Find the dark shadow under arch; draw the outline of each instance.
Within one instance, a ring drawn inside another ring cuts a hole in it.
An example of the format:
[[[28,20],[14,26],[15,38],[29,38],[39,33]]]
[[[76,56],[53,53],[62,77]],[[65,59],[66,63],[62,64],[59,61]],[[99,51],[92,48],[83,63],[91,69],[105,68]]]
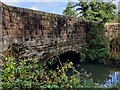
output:
[[[64,63],[68,60],[73,62],[74,63],[79,63],[80,59],[79,61],[80,57],[79,53],[77,53],[74,51],[68,51],[64,53],[62,53],[62,54],[58,56],[61,62]]]
[[[49,69],[51,68],[52,69],[56,69],[58,67],[56,66],[61,66],[60,63],[61,62],[63,66],[63,63],[66,63],[68,60],[74,63],[74,65],[77,64],[81,63],[80,62],[80,57],[79,53],[78,53],[74,51],[69,51],[65,52],[59,55],[60,56],[55,56],[54,59],[55,57],[54,64],[49,66],[48,65]],[[58,61],[58,59],[59,59],[59,60]],[[59,63],[59,61],[60,61],[60,62]]]

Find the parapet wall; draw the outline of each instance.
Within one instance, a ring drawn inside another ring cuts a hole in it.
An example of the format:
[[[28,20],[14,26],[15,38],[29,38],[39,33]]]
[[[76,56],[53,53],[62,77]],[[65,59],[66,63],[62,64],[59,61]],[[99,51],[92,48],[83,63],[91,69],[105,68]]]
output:
[[[107,29],[107,33],[106,33],[109,38],[110,38],[111,42],[110,47],[111,47],[111,51],[112,55],[115,55],[120,54],[120,23],[109,23],[105,25]]]
[[[107,36],[111,37],[109,38],[111,39],[120,37],[120,23],[107,23],[105,26],[107,30]]]
[[[69,41],[74,40],[78,40],[82,43],[86,42],[85,41],[86,30],[85,32],[86,27],[85,26],[87,22],[78,20],[74,18],[70,18],[60,15],[54,14],[38,11],[27,9],[21,8],[5,5],[3,3],[2,8],[2,20],[3,44],[3,50],[7,49],[9,45],[10,45],[13,43],[20,43],[30,45],[40,45],[44,46],[45,45],[52,44],[56,43]]]

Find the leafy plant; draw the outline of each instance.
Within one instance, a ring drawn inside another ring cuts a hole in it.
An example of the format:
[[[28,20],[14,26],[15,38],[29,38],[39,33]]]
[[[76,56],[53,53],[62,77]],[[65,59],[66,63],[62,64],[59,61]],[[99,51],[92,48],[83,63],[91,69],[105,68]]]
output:
[[[73,5],[77,8],[76,9],[79,13],[80,18],[86,19],[87,20],[98,21],[103,23],[112,21],[114,19],[116,11],[116,5],[112,3],[112,1],[105,2],[101,1],[102,2],[96,1],[92,0],[94,1],[80,1],[75,5]]]
[[[88,44],[86,44],[81,48],[80,57],[80,62],[85,62],[86,60],[86,52],[87,50],[86,45]]]
[[[66,9],[63,11],[63,15],[65,15],[71,17],[77,17],[78,15],[77,10],[76,12],[74,7],[73,7],[75,3],[73,2],[68,2]]]
[[[81,73],[76,70],[73,66],[73,63],[71,62],[64,63],[62,67],[60,66],[58,66],[56,70],[49,70],[47,64],[48,61],[42,61],[36,58],[21,59],[17,60],[13,57],[7,57],[5,58],[6,63],[4,67],[4,69],[2,73],[2,89],[8,90],[10,89],[15,90],[13,89],[22,90],[20,89],[25,90],[43,88],[79,88],[83,87],[82,88],[86,87],[85,82],[91,83],[93,86],[95,85],[88,76],[87,74]],[[69,69],[71,69],[73,74],[69,76],[65,73],[69,71]]]
[[[90,23],[89,27],[88,25],[88,31],[89,29],[88,33],[87,42],[87,47],[86,45],[87,49],[86,55],[88,60],[96,60],[100,62],[104,62],[106,60],[107,61],[110,55],[110,49],[109,45],[110,45],[109,39],[105,36],[105,32],[104,25],[100,23]]]

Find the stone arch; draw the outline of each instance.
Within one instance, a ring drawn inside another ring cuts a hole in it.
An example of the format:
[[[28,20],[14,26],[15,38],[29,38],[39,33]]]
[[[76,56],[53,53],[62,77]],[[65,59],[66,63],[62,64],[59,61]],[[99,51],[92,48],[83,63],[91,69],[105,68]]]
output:
[[[52,58],[49,59],[55,61],[53,62],[55,63],[50,66],[48,65],[49,68],[55,69],[58,67],[56,66],[61,66],[62,65],[63,67],[63,64],[70,61],[70,62],[75,63],[73,65],[79,64],[80,62],[79,58],[80,60],[79,56],[80,58],[79,52],[78,52],[75,50],[70,49],[72,50],[67,50],[56,55],[57,56],[53,55]]]
[[[69,49],[63,49],[65,50],[61,49],[54,54],[51,55],[51,57],[49,57],[49,60],[54,60],[61,59],[62,64],[63,63],[67,61],[67,60],[71,61],[75,63],[78,63],[79,62],[79,58],[80,54],[79,56],[80,52],[80,51],[76,49],[72,48],[67,48]],[[73,59],[73,57],[74,57],[74,58]],[[75,61],[75,59],[76,59],[76,60]]]

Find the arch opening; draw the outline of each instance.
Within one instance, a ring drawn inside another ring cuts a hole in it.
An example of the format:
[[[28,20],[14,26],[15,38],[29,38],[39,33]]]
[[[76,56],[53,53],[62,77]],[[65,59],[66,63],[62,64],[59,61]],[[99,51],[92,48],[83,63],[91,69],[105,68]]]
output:
[[[62,54],[58,56],[61,62],[64,63],[68,61],[66,60],[72,61],[70,62],[77,63],[78,64],[80,60],[80,56],[79,53],[78,53],[74,51],[68,51],[64,53],[62,53]]]
[[[78,53],[74,51],[69,51],[65,52],[59,55],[54,57],[54,64],[53,64],[49,66],[48,64],[48,68],[51,69],[56,69],[58,67],[56,66],[61,66],[60,63],[62,64],[62,65],[68,61],[72,61],[70,62],[74,63],[74,65],[81,63],[80,62],[80,57],[79,53]]]

